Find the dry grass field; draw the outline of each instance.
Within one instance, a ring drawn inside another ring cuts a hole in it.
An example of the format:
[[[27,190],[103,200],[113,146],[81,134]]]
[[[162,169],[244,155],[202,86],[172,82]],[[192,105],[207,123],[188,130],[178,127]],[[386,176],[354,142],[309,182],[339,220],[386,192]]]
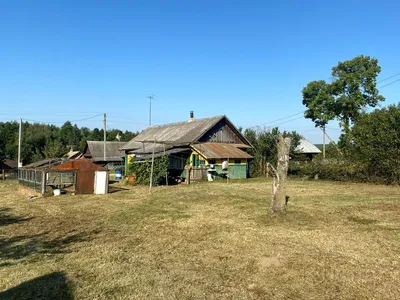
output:
[[[29,199],[16,193],[17,183],[0,181],[0,299],[400,299],[400,188],[392,186],[290,180],[288,193],[291,197],[287,213],[282,215],[270,215],[268,211],[270,192],[270,182],[259,179],[244,181],[221,182],[154,188],[151,196],[143,186],[102,196],[67,196]]]

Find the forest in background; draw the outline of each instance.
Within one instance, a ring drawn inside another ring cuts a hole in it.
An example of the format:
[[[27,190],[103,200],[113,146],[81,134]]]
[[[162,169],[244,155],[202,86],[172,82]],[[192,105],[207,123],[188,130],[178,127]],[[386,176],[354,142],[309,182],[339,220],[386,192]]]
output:
[[[103,129],[82,127],[79,128],[76,124],[74,126],[69,120],[60,127],[54,125],[35,123],[32,124],[27,122],[22,122],[22,135],[21,158],[24,165],[46,158],[63,157],[70,149],[82,151],[85,145],[86,141],[102,141],[104,133]],[[5,159],[17,159],[18,153],[18,142],[19,122],[0,122],[0,163]],[[138,132],[124,131],[117,129],[111,129],[106,131],[106,137],[107,141],[117,141],[117,135],[119,135],[121,141],[129,141],[138,134]]]

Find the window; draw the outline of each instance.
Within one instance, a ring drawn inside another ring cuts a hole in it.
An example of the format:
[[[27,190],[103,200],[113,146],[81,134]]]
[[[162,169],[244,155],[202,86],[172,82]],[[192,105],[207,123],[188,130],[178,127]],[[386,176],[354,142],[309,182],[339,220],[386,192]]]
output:
[[[214,159],[209,159],[208,161],[210,165],[212,164],[216,164],[216,160]]]
[[[241,160],[239,159],[235,159],[234,163],[237,164],[235,165],[241,164]]]

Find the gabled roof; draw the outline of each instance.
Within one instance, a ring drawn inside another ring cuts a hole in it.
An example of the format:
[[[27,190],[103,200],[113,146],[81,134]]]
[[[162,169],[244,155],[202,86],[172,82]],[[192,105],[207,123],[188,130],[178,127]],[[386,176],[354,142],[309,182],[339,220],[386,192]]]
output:
[[[200,119],[195,119],[189,122],[188,121],[148,127],[137,136],[123,146],[120,150],[126,150],[141,149],[143,146],[141,141],[148,141],[149,147],[153,144],[150,142],[155,140],[164,143],[160,148],[163,149],[165,144],[172,144],[177,146],[182,145],[188,145],[197,139],[203,133],[204,133],[225,117],[223,116],[218,116],[216,117]]]
[[[192,147],[195,150],[205,158],[208,159],[219,159],[223,158],[228,159],[226,158],[235,159],[249,159],[253,158],[251,155],[238,148],[234,144],[214,143],[200,143],[198,144],[193,144]]]
[[[92,160],[88,159],[81,159],[77,160],[73,160],[67,161],[49,168],[49,171],[57,171],[78,170],[85,171],[89,170],[94,171],[108,171],[108,169],[104,167],[94,164]]]
[[[198,141],[203,136],[219,122],[225,119],[227,124],[229,124],[237,133],[243,141],[243,143],[250,145],[250,143],[241,134],[233,124],[226,116],[222,115],[223,116],[210,117],[212,118],[195,119],[189,121],[169,124],[149,127],[123,146],[120,150],[137,150],[143,153],[151,153],[154,147],[154,152],[159,152],[173,147],[186,146]]]
[[[18,162],[16,160],[6,159],[5,158],[3,165],[10,168],[18,168]],[[1,166],[1,162],[0,164]]]
[[[104,141],[87,141],[84,151],[84,157],[90,158],[94,161],[104,161]],[[126,142],[106,141],[106,161],[122,161],[124,156],[123,152],[119,150]]]
[[[307,154],[318,154],[322,152],[313,144],[309,141],[303,138],[302,138],[299,143],[295,150],[296,151],[300,153]]]

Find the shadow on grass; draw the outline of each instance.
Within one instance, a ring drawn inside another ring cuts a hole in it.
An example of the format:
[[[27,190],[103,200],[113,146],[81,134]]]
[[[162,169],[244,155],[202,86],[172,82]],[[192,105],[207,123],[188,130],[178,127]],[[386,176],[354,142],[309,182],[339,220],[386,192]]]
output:
[[[357,216],[355,216],[348,217],[348,220],[363,225],[368,225],[377,223],[377,220],[365,218],[355,217]]]
[[[22,283],[18,285],[3,292],[0,292],[0,299],[8,300],[47,299],[51,300],[54,299],[72,300],[73,298],[72,290],[69,284],[65,273],[61,272],[54,272]]]
[[[0,226],[5,226],[17,223],[25,222],[30,220],[34,218],[32,217],[21,217],[10,214],[11,209],[9,208],[0,208]]]
[[[0,266],[7,266],[20,262],[20,260],[30,258],[40,254],[49,255],[53,255],[71,252],[69,248],[73,244],[91,240],[95,234],[99,233],[98,230],[89,232],[68,234],[67,236],[50,239],[48,237],[49,232],[33,235],[23,235],[6,238],[0,238],[0,262],[1,260]]]
[[[113,186],[109,186],[109,190],[108,193],[114,193],[122,191],[128,191],[131,189],[119,187]]]
[[[310,230],[312,229],[316,229],[317,225],[320,221],[316,216],[302,211],[289,210],[283,213],[278,213],[272,214],[268,211],[265,212],[265,214],[258,215],[256,218],[259,223],[265,226],[289,226],[293,228],[298,228]]]

